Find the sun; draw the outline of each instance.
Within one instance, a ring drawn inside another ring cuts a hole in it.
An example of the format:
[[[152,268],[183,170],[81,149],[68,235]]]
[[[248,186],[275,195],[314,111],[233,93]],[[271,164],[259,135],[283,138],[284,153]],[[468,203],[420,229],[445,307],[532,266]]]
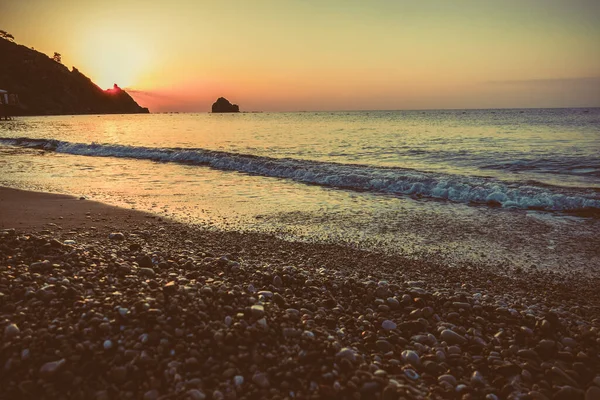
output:
[[[115,83],[124,88],[134,86],[147,69],[151,58],[147,44],[129,32],[112,29],[102,29],[91,33],[86,41],[86,48],[82,55],[87,68],[81,69],[102,89],[112,88]]]

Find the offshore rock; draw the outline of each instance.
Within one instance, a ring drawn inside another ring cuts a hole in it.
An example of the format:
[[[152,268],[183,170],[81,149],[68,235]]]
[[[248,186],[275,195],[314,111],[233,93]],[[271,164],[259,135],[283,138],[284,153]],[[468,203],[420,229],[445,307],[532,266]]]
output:
[[[239,107],[237,104],[233,104],[223,97],[221,97],[217,99],[217,100],[212,106],[212,112],[215,113],[235,113],[239,112]]]

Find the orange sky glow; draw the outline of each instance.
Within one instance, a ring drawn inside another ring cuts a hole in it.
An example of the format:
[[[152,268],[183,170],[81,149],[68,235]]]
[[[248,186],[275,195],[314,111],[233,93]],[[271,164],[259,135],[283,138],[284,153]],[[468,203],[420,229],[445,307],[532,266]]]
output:
[[[592,0],[526,0],[482,1],[344,0],[234,1],[220,2],[200,0],[143,1],[139,0],[90,0],[78,2],[67,0],[0,0],[0,28],[13,34],[17,42],[51,55],[55,51],[62,53],[64,65],[76,67],[104,89],[116,83],[129,90],[136,100],[153,111],[207,112],[215,98],[223,96],[240,105],[243,111],[335,110],[600,106],[600,2]]]

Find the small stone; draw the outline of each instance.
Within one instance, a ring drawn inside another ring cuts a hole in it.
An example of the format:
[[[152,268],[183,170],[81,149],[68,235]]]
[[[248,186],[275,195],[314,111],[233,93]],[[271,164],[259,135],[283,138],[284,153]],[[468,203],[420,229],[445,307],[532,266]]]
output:
[[[590,386],[586,392],[585,393],[585,400],[596,400],[600,399],[600,388],[596,386]]]
[[[404,362],[412,365],[417,368],[420,364],[420,358],[418,354],[415,351],[411,350],[404,350],[401,354],[401,356]]]
[[[384,320],[381,325],[383,329],[388,330],[392,330],[396,329],[397,325],[393,321],[389,320]]]
[[[156,390],[150,390],[145,393],[143,397],[143,400],[156,400],[158,399],[160,395],[158,391]]]
[[[264,308],[263,306],[259,304],[256,304],[251,306],[251,312],[253,317],[258,319],[263,317],[265,313]]]
[[[122,366],[116,366],[111,369],[110,374],[110,378],[114,383],[119,384],[123,383],[127,381],[128,372],[126,367]]]
[[[75,245],[76,243],[76,241],[71,239],[67,239],[69,240],[65,240],[64,243],[66,245]]]
[[[40,369],[40,375],[45,378],[50,378],[54,376],[66,363],[66,359],[60,359],[60,360],[44,363]]]
[[[114,240],[120,241],[125,240],[125,237],[123,233],[119,232],[114,232],[109,234],[109,239]]]
[[[336,358],[340,358],[350,360],[348,361],[355,362],[356,360],[356,353],[353,349],[347,348],[343,348],[336,354]]]
[[[153,269],[149,268],[139,268],[138,273],[140,276],[145,277],[153,278],[156,274]]]
[[[440,335],[441,339],[451,345],[456,344],[460,345],[466,343],[466,339],[462,336],[449,329],[446,329],[442,331]]]
[[[412,380],[416,380],[419,379],[419,374],[414,371],[415,370],[410,369],[406,369],[405,368],[404,373],[408,378]]]
[[[267,322],[265,318],[262,318],[256,321],[257,325],[264,329],[267,329],[268,327],[268,326]]]
[[[204,400],[206,399],[206,395],[204,393],[197,389],[191,389],[186,392],[186,393],[190,400]]]
[[[268,378],[265,373],[257,373],[255,374],[254,374],[252,379],[255,384],[261,388],[268,388],[270,385]]]
[[[457,382],[456,378],[452,375],[448,374],[445,374],[438,377],[438,382],[446,382],[453,386],[454,387],[456,386]]]
[[[4,331],[4,339],[8,341],[17,336],[20,334],[20,330],[16,324],[12,323],[8,325],[7,325]]]
[[[146,268],[152,268],[153,265],[151,257],[147,255],[143,255],[139,257],[138,258],[137,260],[139,267]]]
[[[273,285],[276,287],[280,288],[283,284],[282,278],[277,275],[273,277]]]
[[[377,348],[384,353],[387,353],[393,350],[393,345],[386,340],[377,340],[376,343]]]
[[[236,375],[233,379],[233,381],[234,385],[239,386],[243,384],[244,382],[244,377],[240,375]]]
[[[471,377],[471,384],[474,386],[483,386],[485,385],[485,381],[482,375],[479,371],[474,371]]]
[[[110,340],[105,340],[103,344],[104,349],[108,351],[108,350],[112,349],[113,345],[113,342]]]
[[[168,295],[176,293],[177,289],[177,286],[175,282],[173,281],[171,281],[169,282],[163,286],[163,292]]]

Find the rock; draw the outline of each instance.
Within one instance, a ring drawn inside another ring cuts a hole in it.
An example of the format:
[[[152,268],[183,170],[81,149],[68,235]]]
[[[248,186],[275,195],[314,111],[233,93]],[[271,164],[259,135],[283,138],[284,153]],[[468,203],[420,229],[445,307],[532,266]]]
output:
[[[239,106],[235,104],[230,103],[228,100],[223,97],[221,97],[217,99],[217,100],[212,106],[212,112],[215,113],[235,113],[239,112]]]
[[[483,386],[485,385],[485,381],[482,374],[478,371],[474,371],[471,377],[471,384],[474,386]]]
[[[385,353],[389,352],[393,350],[393,345],[389,342],[386,340],[377,340],[376,343],[377,348],[384,353]]]
[[[586,392],[585,393],[585,400],[600,400],[600,388],[596,386],[590,386]]]
[[[233,382],[235,386],[241,386],[244,382],[244,377],[240,375],[235,375],[233,379]]]
[[[128,373],[127,368],[123,366],[115,366],[117,367],[113,367],[110,371],[110,375],[109,376],[111,381],[117,384],[121,384],[126,382],[127,381]]]
[[[266,374],[262,373],[255,373],[252,379],[255,384],[261,388],[267,388],[271,385]]]
[[[273,297],[273,301],[281,308],[285,308],[286,306],[286,302],[283,296],[278,293],[275,293]]]
[[[20,330],[16,324],[12,323],[5,327],[4,334],[4,340],[8,341],[16,337],[20,334]]]
[[[352,362],[355,362],[357,358],[356,353],[353,349],[349,348],[343,348],[336,354],[336,358],[345,359]]]
[[[143,397],[143,400],[157,400],[160,396],[159,392],[156,390],[150,390],[146,392]]]
[[[384,320],[381,325],[383,329],[388,330],[392,330],[396,329],[397,325],[393,321],[389,320]]]
[[[408,378],[412,380],[416,380],[420,377],[418,373],[411,369],[406,369],[405,368],[404,373]]]
[[[153,266],[152,260],[150,256],[146,255],[141,255],[143,256],[138,257],[137,261],[139,266],[143,268],[152,268]]]
[[[453,386],[454,387],[456,386],[457,382],[456,378],[452,375],[448,374],[445,374],[438,377],[438,382],[446,382]]]
[[[419,355],[414,351],[412,350],[404,350],[401,354],[401,356],[404,362],[412,365],[415,367],[417,367],[421,364]]]
[[[441,340],[445,341],[449,344],[451,345],[455,344],[459,345],[464,344],[466,343],[466,339],[462,336],[449,329],[445,329],[440,333]]]
[[[104,349],[108,351],[109,350],[113,348],[113,342],[110,340],[105,340],[103,344]]]
[[[120,241],[125,240],[125,237],[123,233],[119,232],[114,232],[109,234],[109,239],[117,241]]]
[[[156,274],[154,270],[150,268],[139,268],[138,273],[140,276],[145,277],[153,278]]]
[[[66,360],[64,359],[60,359],[60,360],[44,363],[40,369],[40,375],[46,379],[51,378],[66,364]]]
[[[273,279],[273,285],[278,288],[280,288],[283,284],[283,282],[280,276],[276,275]]]
[[[264,308],[262,305],[256,304],[251,306],[251,312],[253,317],[257,319],[259,319],[263,317],[265,313]]]
[[[197,389],[191,389],[186,392],[186,393],[189,399],[190,400],[204,400],[206,399],[206,395],[204,393]]]
[[[52,264],[47,260],[43,260],[45,261],[32,263],[29,268],[31,272],[44,272],[48,271],[52,269]]]

